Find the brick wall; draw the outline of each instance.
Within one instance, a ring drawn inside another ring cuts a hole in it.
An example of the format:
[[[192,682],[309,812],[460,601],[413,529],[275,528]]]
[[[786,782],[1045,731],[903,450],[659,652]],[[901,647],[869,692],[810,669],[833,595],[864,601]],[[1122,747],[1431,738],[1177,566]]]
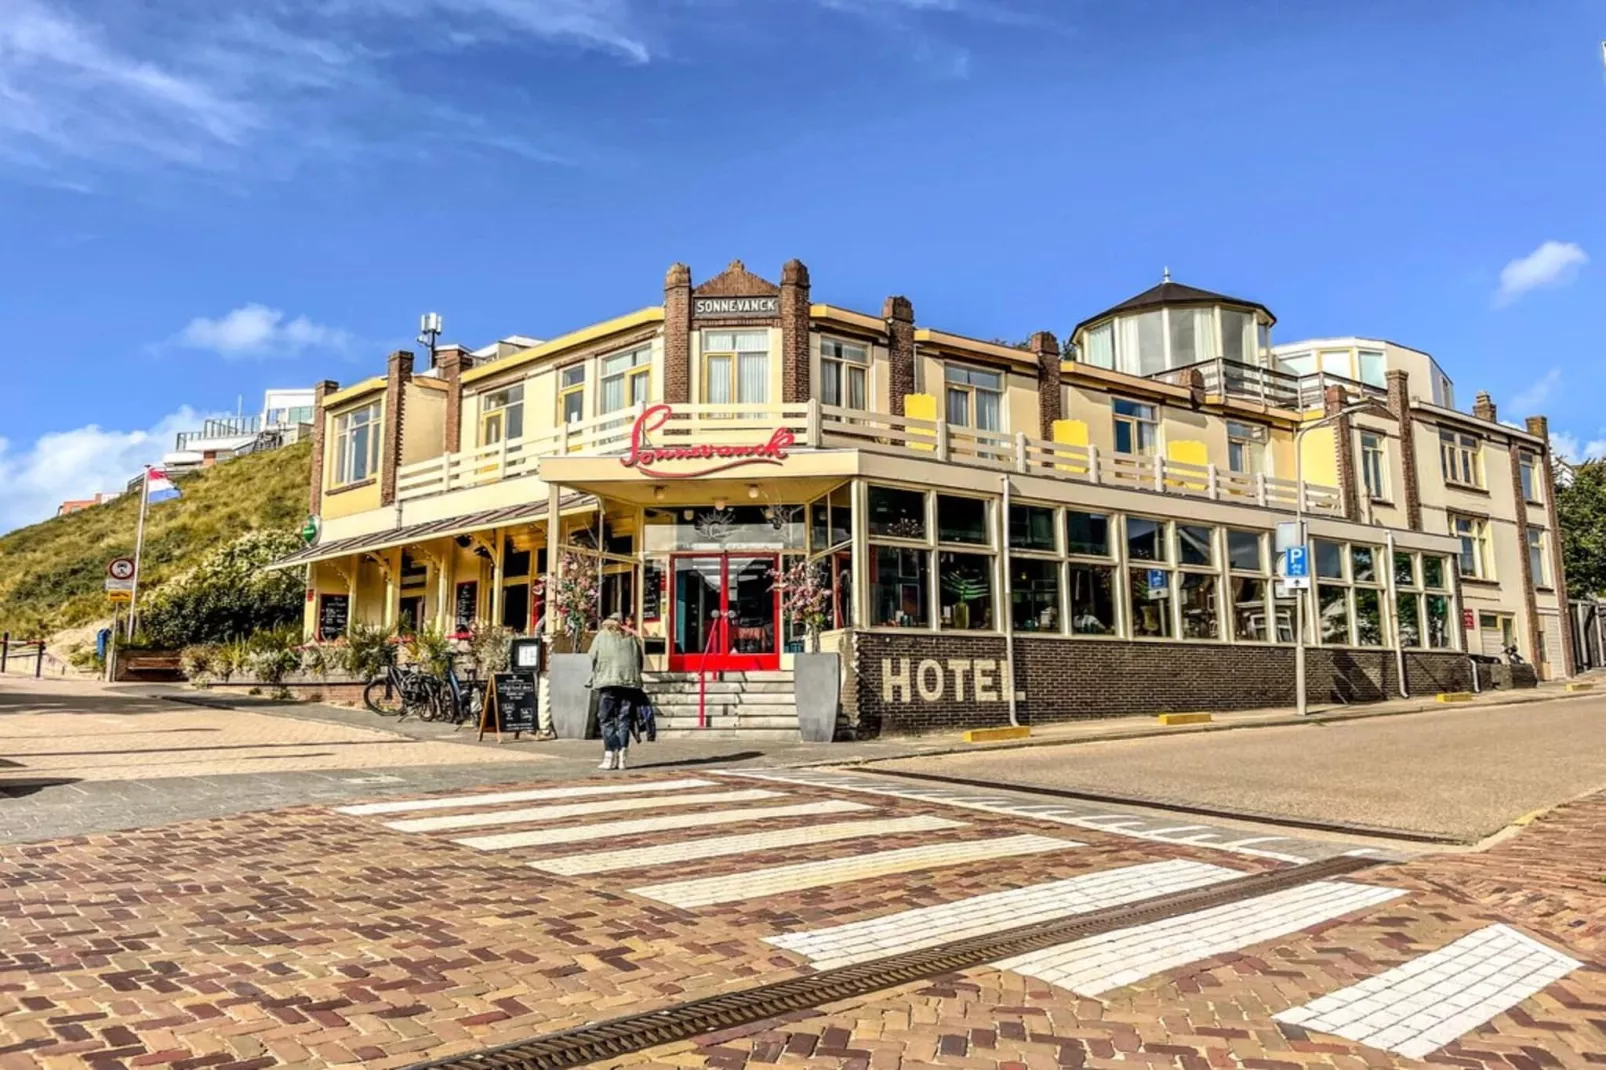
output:
[[[1386,372],[1387,394],[1387,406],[1394,415],[1399,427],[1402,477],[1408,528],[1415,531],[1422,530],[1421,498],[1415,441],[1414,416],[1410,404],[1408,373],[1400,369],[1390,369]]]
[[[1053,639],[1015,637],[1019,721],[1039,724],[1122,715],[1292,706],[1294,699],[1294,653],[1292,648]],[[857,705],[862,734],[903,734],[1008,724],[1008,704],[1002,680],[1004,641],[997,636],[861,634],[856,635]],[[1311,704],[1362,703],[1398,697],[1396,662],[1393,651],[1307,650],[1307,689]],[[1407,652],[1406,677],[1414,696],[1472,688],[1471,665],[1459,652]]]
[[[663,401],[672,404],[687,404],[690,399],[691,272],[687,264],[675,263],[666,272],[664,299],[664,364]]]
[[[1029,345],[1038,363],[1039,438],[1052,441],[1054,423],[1062,418],[1062,354],[1060,345],[1052,332],[1040,331],[1032,334]]]
[[[914,392],[915,380],[915,366],[914,315],[911,302],[904,296],[890,296],[884,301],[882,317],[886,324],[889,352],[889,401],[891,413],[896,416],[904,416],[904,397]]]
[[[783,266],[780,290],[780,308],[782,335],[782,364],[783,404],[797,404],[807,402],[812,395],[810,349],[810,282],[807,268],[800,260],[792,259]]]
[[[338,382],[326,380],[316,384],[314,391],[314,412],[312,426],[312,440],[310,466],[311,473],[309,503],[310,514],[317,517],[320,513],[324,478],[326,447],[326,429],[327,421],[324,406],[325,397],[339,390]]]
[[[396,498],[397,472],[400,463],[404,430],[406,389],[413,375],[414,355],[408,351],[395,351],[388,357],[386,395],[383,418],[384,435],[380,463],[381,504],[386,505],[394,504]]]

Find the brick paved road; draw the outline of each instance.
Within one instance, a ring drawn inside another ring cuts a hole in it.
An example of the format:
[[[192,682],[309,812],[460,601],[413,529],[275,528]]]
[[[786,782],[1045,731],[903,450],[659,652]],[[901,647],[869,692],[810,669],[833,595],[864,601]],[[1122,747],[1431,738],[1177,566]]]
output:
[[[867,957],[883,946],[938,941],[969,925],[1009,926],[1025,916],[1064,914],[1280,864],[1266,857],[1090,827],[1068,817],[745,777],[685,773],[523,787],[487,800],[460,791],[414,807],[391,800],[350,812],[310,807],[0,849],[0,1068],[399,1065],[806,972],[830,955]],[[1539,821],[1521,837],[1485,855],[1429,858],[1377,869],[1224,919],[1191,918],[1170,935],[1116,934],[1116,955],[1072,945],[1047,958],[940,979],[806,1016],[627,1060],[652,1065],[940,1066],[1030,1067],[1055,1065],[1284,1068],[1414,1065],[1405,1057],[1273,1019],[1502,922],[1585,963],[1467,1033],[1441,1060],[1522,1070],[1606,1060],[1606,1004],[1600,876],[1606,869],[1606,800],[1593,800]],[[1368,1022],[1413,1034],[1418,998],[1366,1007]]]

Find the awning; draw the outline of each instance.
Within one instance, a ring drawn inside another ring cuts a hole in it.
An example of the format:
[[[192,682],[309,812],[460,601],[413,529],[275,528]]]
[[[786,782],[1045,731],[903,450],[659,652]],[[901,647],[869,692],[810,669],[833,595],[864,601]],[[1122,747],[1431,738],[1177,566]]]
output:
[[[546,503],[527,503],[464,515],[341,539],[334,542],[307,547],[267,566],[270,571],[410,544],[429,539],[446,537],[505,525],[544,519],[547,509]],[[569,495],[567,501],[560,502],[560,508],[577,500],[579,496]]]

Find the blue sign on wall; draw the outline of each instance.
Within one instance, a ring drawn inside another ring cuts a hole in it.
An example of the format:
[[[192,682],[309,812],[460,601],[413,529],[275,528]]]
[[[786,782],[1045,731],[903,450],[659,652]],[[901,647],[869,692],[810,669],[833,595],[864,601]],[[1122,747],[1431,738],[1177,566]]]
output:
[[[1289,547],[1286,552],[1286,568],[1285,575],[1289,578],[1308,578],[1310,574],[1309,567],[1309,552],[1308,547],[1303,546]]]

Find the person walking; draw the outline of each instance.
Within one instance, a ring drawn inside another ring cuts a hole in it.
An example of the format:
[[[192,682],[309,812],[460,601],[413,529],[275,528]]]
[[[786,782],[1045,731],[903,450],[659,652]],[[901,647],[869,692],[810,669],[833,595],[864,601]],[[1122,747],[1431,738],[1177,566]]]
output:
[[[638,640],[624,631],[620,614],[613,614],[601,623],[599,630],[590,647],[591,671],[588,687],[595,688],[598,695],[598,719],[604,745],[603,759],[598,768],[608,770],[625,770],[637,695],[642,693],[642,648]]]

